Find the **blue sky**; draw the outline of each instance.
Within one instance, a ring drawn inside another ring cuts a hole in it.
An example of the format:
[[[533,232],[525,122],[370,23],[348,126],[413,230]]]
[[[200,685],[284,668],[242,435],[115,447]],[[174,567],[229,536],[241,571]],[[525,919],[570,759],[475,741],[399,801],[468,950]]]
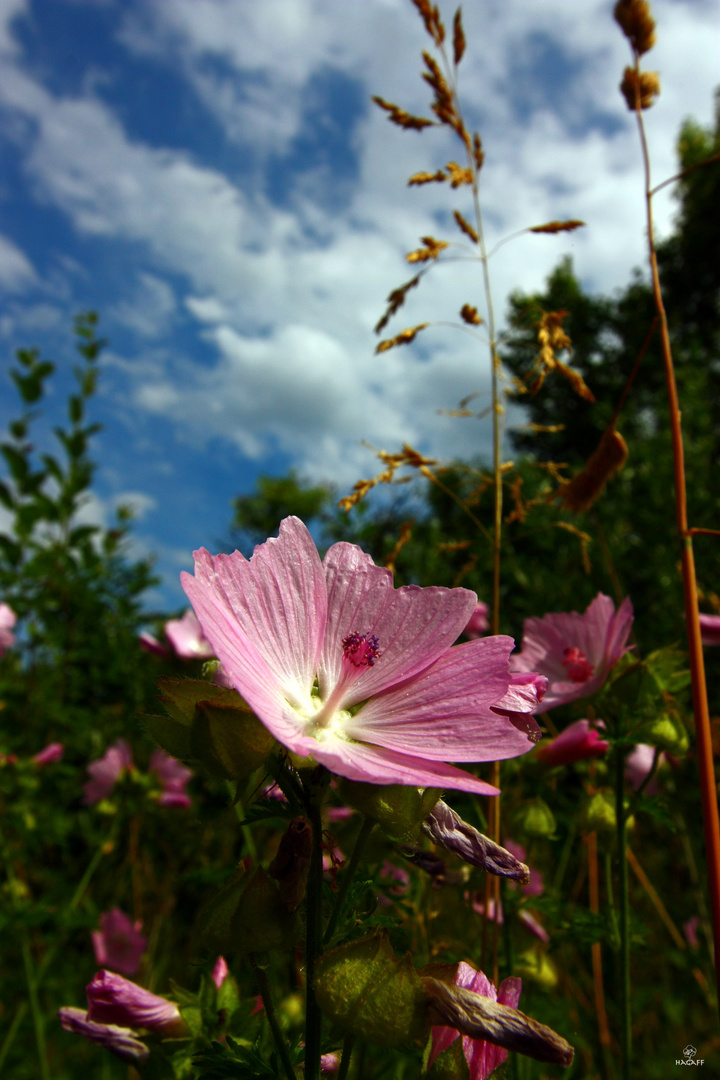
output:
[[[413,346],[374,357],[374,325],[389,291],[410,276],[404,257],[425,233],[456,239],[447,217],[452,205],[470,214],[464,191],[451,203],[444,185],[407,189],[407,176],[458,158],[458,149],[442,130],[400,133],[370,101],[373,92],[427,116],[428,89],[418,76],[426,36],[409,0],[0,0],[0,342],[8,359],[18,346],[38,345],[62,367],[47,413],[56,422],[70,380],[72,313],[95,307],[109,342],[96,411],[105,428],[95,444],[100,467],[88,518],[108,522],[121,501],[135,507],[134,552],[155,554],[165,584],[156,599],[170,608],[184,602],[176,579],[198,545],[215,549],[228,532],[231,497],[251,490],[258,474],[294,467],[313,480],[330,480],[344,490],[376,469],[370,445],[395,450],[404,440],[442,459],[487,448],[488,428],[438,414],[472,391],[488,394],[487,353],[467,336],[442,326],[428,330]],[[468,49],[460,69],[467,122],[480,130],[486,151],[482,196],[489,245],[521,228],[556,218],[581,217],[589,227],[567,237],[524,236],[502,248],[491,264],[496,309],[501,316],[512,288],[537,289],[560,257],[570,253],[586,287],[604,292],[620,288],[644,255],[641,172],[634,122],[616,89],[629,54],[605,0],[476,0],[463,6]],[[647,117],[656,181],[675,172],[674,143],[684,117],[710,124],[720,56],[720,22],[714,0],[655,0],[658,42],[646,65],[660,71],[663,93]],[[437,269],[414,293],[388,332],[425,320],[453,321],[464,300],[483,308],[479,271],[467,263]],[[657,200],[659,231],[671,224],[674,203],[668,193]],[[17,412],[5,375],[0,423]]]

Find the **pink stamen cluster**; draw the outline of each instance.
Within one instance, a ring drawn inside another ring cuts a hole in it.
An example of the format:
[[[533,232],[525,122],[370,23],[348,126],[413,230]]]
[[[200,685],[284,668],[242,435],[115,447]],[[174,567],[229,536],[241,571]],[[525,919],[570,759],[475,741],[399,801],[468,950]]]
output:
[[[356,667],[372,667],[381,654],[379,650],[379,641],[375,635],[361,634],[355,631],[342,640],[343,655]]]
[[[587,658],[584,652],[577,648],[566,647],[564,651],[564,658],[562,662],[566,668],[570,680],[575,683],[584,683],[594,674],[594,666],[588,662]]]

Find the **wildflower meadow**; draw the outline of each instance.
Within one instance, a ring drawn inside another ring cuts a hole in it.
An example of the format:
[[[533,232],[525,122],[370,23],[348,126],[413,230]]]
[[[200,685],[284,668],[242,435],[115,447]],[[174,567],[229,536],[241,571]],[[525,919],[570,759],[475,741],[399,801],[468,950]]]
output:
[[[720,752],[720,489],[720,365],[720,121],[709,131],[689,120],[678,134],[677,175],[654,178],[644,126],[664,101],[659,75],[646,66],[659,34],[648,0],[620,0],[606,11],[628,49],[614,108],[632,114],[643,171],[648,263],[613,297],[588,294],[563,256],[540,293],[493,296],[493,266],[513,250],[483,219],[483,179],[496,163],[463,108],[463,57],[481,43],[466,39],[462,11],[410,0],[404,16],[421,24],[427,45],[420,60],[429,106],[420,116],[377,93],[374,100],[398,139],[432,141],[439,128],[453,137],[457,159],[408,177],[408,201],[433,185],[447,196],[441,236],[407,237],[407,267],[377,313],[374,365],[432,333],[471,335],[492,388],[487,408],[468,391],[449,419],[491,430],[489,458],[437,460],[386,432],[386,449],[367,449],[367,476],[343,491],[295,472],[261,476],[253,492],[234,492],[226,544],[187,553],[180,610],[156,610],[153,560],[132,556],[133,514],[121,507],[110,525],[88,524],[81,512],[93,489],[100,427],[94,415],[109,353],[98,314],[83,311],[72,326],[77,358],[63,424],[47,432],[46,407],[56,392],[57,366],[33,347],[18,347],[8,371],[18,409],[2,441],[0,561],[0,826],[2,954],[0,969],[0,1076],[13,1080],[222,1080],[258,1078],[364,1080],[552,1080],[663,1080],[689,1068],[720,1074],[716,946],[720,940],[720,840],[715,759]],[[430,282],[449,263],[464,265],[454,324],[440,321]],[[679,209],[671,237],[655,241],[653,195],[673,183]],[[586,227],[579,218],[526,224],[535,243],[553,243]],[[401,326],[407,298],[423,303],[423,321]],[[372,361],[358,357],[357,378]]]

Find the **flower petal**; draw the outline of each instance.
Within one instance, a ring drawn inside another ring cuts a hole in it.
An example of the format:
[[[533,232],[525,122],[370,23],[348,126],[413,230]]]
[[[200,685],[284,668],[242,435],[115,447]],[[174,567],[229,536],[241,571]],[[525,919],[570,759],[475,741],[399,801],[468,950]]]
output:
[[[466,772],[444,763],[425,760],[364,743],[348,742],[335,736],[321,742],[309,739],[304,742],[313,744],[310,751],[317,762],[324,765],[333,772],[348,779],[377,784],[401,784],[423,787],[449,788],[484,795],[499,795],[498,789]]]
[[[320,686],[323,696],[339,681],[343,659],[342,640],[352,633],[375,635],[379,641],[380,656],[374,665],[359,669],[343,701],[343,708],[354,704],[425,669],[447,650],[463,631],[476,606],[477,598],[473,592],[459,588],[405,586],[395,590],[391,572],[374,564],[371,558],[355,545],[340,542],[329,549],[323,562],[327,582],[328,602],[327,625],[320,669]]]
[[[507,694],[511,679],[508,670],[508,657],[515,643],[509,637],[495,636],[464,643],[452,648],[416,677],[372,697],[342,728],[350,737],[432,760],[475,761],[500,760],[519,755],[531,749],[534,743],[505,717],[494,712],[491,707]]]
[[[258,676],[251,671],[261,657],[264,677],[270,672],[272,682],[290,701],[297,702],[299,694],[309,698],[317,670],[325,626],[327,602],[323,571],[314,543],[306,527],[298,518],[287,518],[281,524],[278,538],[272,538],[257,547],[249,562],[238,552],[213,558],[204,548],[196,554],[195,577],[181,574],[183,586],[195,609],[205,634],[228,672],[244,679],[249,670],[255,683]]]

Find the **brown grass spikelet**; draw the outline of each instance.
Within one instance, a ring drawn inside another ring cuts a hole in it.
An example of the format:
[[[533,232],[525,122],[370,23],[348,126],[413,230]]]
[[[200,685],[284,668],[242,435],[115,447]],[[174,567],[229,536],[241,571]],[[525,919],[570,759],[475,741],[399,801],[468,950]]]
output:
[[[456,162],[453,161],[448,163],[446,167],[452,188],[455,189],[466,184],[471,185],[474,181],[474,177],[471,169],[461,166]]]
[[[478,133],[476,132],[473,137],[473,147],[472,152],[475,163],[478,170],[481,170],[484,160],[484,153],[482,149],[482,142]]]
[[[402,548],[408,543],[412,536],[412,528],[414,524],[414,520],[404,521],[401,527],[397,541],[391,552],[389,553],[384,562],[385,567],[394,574],[396,569],[396,562]]]
[[[380,341],[375,350],[376,354],[382,353],[390,349],[399,345],[406,345],[413,341],[417,334],[429,325],[428,323],[422,323],[413,327],[405,329],[393,338]]]
[[[478,234],[474,228],[470,225],[459,211],[455,210],[453,212],[455,220],[462,232],[470,238],[473,243],[477,244],[479,240]]]
[[[421,274],[417,275],[402,285],[391,291],[388,295],[387,300],[388,306],[384,314],[374,328],[374,333],[380,333],[388,323],[390,319],[405,302],[407,292],[418,285]]]
[[[624,438],[615,429],[614,424],[610,424],[604,432],[595,450],[582,469],[567,483],[562,486],[552,496],[559,500],[565,508],[573,512],[581,512],[589,509],[601,494],[609,479],[623,467],[628,457],[628,449]]]
[[[426,262],[430,260],[437,259],[441,251],[449,246],[448,242],[438,240],[430,236],[421,237],[423,247],[411,252],[406,255],[406,259],[409,263]]]
[[[569,232],[585,226],[586,223],[580,220],[573,219],[565,221],[552,221],[542,225],[528,228],[528,231],[532,233],[556,234],[562,232]]]
[[[464,322],[470,325],[480,325],[483,321],[479,315],[476,307],[466,303],[464,304],[460,310],[460,315]]]
[[[435,121],[420,117],[414,116],[408,113],[395,104],[388,102],[378,95],[374,95],[372,99],[377,105],[389,113],[388,120],[405,129],[421,130],[428,126],[433,126]]]
[[[651,13],[650,4],[645,0],[618,0],[614,9],[614,17],[637,54],[641,55],[648,51],[654,46],[656,39],[655,29],[656,25]]]
[[[581,551],[581,556],[585,573],[590,575],[591,569],[591,564],[589,556],[588,549],[592,539],[590,535],[580,530],[570,522],[556,521],[553,526],[564,530],[578,537],[580,541]]]
[[[585,382],[579,372],[560,361],[556,361],[556,368],[570,383],[575,392],[582,398],[590,402],[595,402],[595,396]]]
[[[660,94],[660,82],[658,73],[650,71],[637,71],[631,67],[625,67],[623,79],[619,88],[625,99],[630,111],[636,111],[639,103],[640,109],[648,109],[653,105],[655,98]]]
[[[412,0],[419,12],[424,22],[426,30],[433,39],[436,45],[440,46],[443,42],[445,38],[445,29],[439,14],[439,10],[437,6],[430,5],[429,0]]]
[[[445,182],[448,178],[443,170],[439,169],[435,173],[421,172],[414,174],[408,179],[408,186],[418,185],[434,182]]]
[[[460,63],[465,51],[466,41],[462,24],[461,8],[459,6],[453,19],[453,46],[454,62],[456,66]]]

